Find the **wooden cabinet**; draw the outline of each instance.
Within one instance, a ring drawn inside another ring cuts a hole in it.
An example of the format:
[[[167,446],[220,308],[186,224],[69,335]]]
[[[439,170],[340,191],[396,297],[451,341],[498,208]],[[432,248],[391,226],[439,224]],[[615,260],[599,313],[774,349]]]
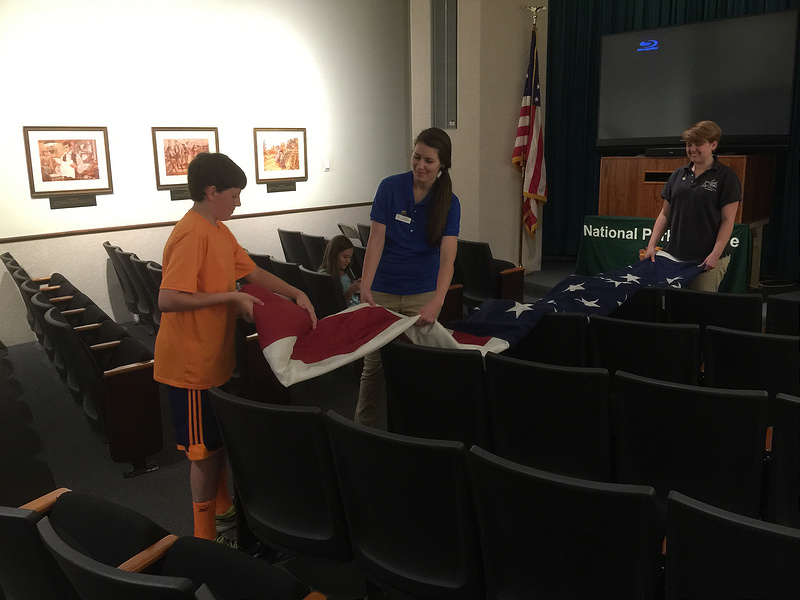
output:
[[[687,157],[655,157],[638,156],[634,157],[605,157],[601,159],[599,203],[599,215],[656,218],[660,212],[662,201],[660,194],[666,181],[675,169],[688,162]],[[737,214],[736,222],[751,223],[767,220],[771,212],[774,170],[774,155],[722,155],[718,157],[720,162],[732,168],[739,177],[743,190],[743,198]]]

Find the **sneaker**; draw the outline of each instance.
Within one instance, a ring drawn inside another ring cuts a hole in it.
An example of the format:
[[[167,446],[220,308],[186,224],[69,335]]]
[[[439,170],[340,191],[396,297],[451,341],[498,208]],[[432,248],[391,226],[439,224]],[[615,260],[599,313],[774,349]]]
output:
[[[237,550],[239,549],[237,541],[233,539],[227,537],[223,535],[219,535],[215,538],[214,542]]]
[[[225,513],[221,514],[215,515],[216,523],[216,529],[218,533],[224,532],[229,530],[236,526],[236,512],[235,505],[232,505]]]

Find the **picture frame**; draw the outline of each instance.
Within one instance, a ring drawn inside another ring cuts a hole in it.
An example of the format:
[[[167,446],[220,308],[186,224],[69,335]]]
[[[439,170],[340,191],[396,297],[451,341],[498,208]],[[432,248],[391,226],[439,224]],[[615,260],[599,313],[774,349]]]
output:
[[[218,129],[214,127],[151,127],[156,177],[156,186],[158,190],[171,190],[182,189],[187,186],[187,168],[189,163],[199,152],[218,152],[219,143],[218,138]]]
[[[306,134],[306,128],[254,128],[254,141],[256,172],[256,183],[287,182],[307,181],[308,177]]]
[[[113,193],[113,189],[107,131],[107,127],[23,126],[23,132],[31,197],[36,198],[107,194]]]

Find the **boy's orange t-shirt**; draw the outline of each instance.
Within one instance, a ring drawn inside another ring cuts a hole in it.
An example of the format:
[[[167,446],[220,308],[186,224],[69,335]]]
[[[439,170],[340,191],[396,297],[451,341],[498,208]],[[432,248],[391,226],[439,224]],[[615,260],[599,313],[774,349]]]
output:
[[[177,387],[192,389],[205,389],[225,383],[231,376],[234,366],[234,337],[236,313],[233,304],[228,303],[189,311],[163,313],[155,347],[154,377],[157,381]],[[227,227],[218,220],[216,228],[198,214],[190,210],[175,226],[165,246],[163,255],[161,288],[193,293],[198,292],[234,292],[236,280],[249,274],[255,269],[255,265]]]

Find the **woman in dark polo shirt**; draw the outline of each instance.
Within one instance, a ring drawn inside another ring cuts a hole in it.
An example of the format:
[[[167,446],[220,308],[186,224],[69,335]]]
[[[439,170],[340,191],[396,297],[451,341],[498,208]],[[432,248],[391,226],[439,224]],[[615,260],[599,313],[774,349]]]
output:
[[[698,261],[706,269],[688,285],[690,289],[705,291],[717,291],[730,262],[730,251],[729,242],[742,193],[740,182],[735,172],[729,167],[720,163],[713,153],[717,148],[721,135],[721,128],[713,121],[701,121],[684,131],[682,135],[690,162],[676,170],[669,178],[661,194],[664,201],[648,244],[645,257],[654,260],[656,245],[668,228],[671,233],[665,251],[681,261]]]

